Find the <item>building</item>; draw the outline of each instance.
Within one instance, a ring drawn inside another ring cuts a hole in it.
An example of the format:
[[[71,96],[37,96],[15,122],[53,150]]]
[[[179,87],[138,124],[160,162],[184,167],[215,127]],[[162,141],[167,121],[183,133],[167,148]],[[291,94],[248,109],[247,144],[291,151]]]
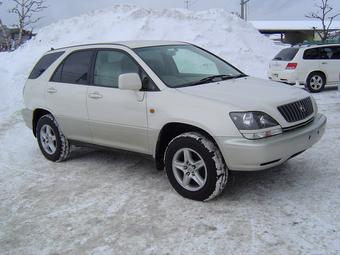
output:
[[[285,21],[266,21],[248,21],[263,34],[268,35],[280,35],[281,42],[294,45],[297,44],[302,43],[305,41],[320,40],[319,34],[317,33],[321,31],[321,25],[320,21],[315,20]],[[333,21],[332,25],[329,30],[332,32],[340,31],[340,20],[335,20],[337,21]]]
[[[1,30],[0,31],[0,51],[6,51],[11,50],[17,48],[15,47],[16,45],[15,44],[18,39],[19,35],[19,29],[17,28],[8,28],[8,27],[4,25],[4,28],[5,32]],[[34,34],[30,31],[24,30],[22,36],[22,41],[23,43],[32,38],[35,34]],[[9,42],[9,46],[8,44]]]

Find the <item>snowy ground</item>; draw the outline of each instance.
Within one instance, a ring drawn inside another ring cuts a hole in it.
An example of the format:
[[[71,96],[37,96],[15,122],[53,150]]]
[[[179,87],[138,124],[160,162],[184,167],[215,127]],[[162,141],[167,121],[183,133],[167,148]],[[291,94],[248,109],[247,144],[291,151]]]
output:
[[[328,125],[324,138],[310,150],[279,167],[268,171],[253,173],[235,173],[224,193],[219,198],[207,203],[196,202],[182,198],[174,192],[167,180],[165,173],[156,171],[152,161],[139,156],[120,152],[113,152],[75,148],[69,161],[57,164],[46,161],[39,150],[31,131],[25,127],[20,114],[23,84],[32,65],[48,48],[80,43],[129,39],[172,39],[193,42],[212,50],[249,74],[264,78],[268,62],[279,48],[258,33],[252,26],[221,10],[210,10],[202,12],[192,12],[184,10],[163,10],[159,11],[126,6],[116,6],[111,9],[92,12],[79,17],[61,21],[39,31],[37,38],[14,53],[0,53],[0,254],[158,254],[281,254],[285,255],[306,254],[340,254],[340,95],[332,89],[316,95],[320,111],[328,116]],[[117,33],[123,24],[130,33]]]
[[[10,121],[0,126],[0,141],[2,150],[0,156],[0,254],[185,254],[340,254],[340,115],[340,96],[332,89],[316,96],[321,112],[327,115],[329,121],[325,135],[321,141],[303,154],[281,166],[272,170],[254,173],[238,173],[223,194],[217,199],[207,203],[196,202],[182,198],[174,192],[167,180],[165,173],[156,171],[151,160],[139,156],[118,152],[111,152],[88,149],[75,149],[69,161],[57,164],[49,162],[43,158],[31,133],[24,125],[19,113],[14,113]]]

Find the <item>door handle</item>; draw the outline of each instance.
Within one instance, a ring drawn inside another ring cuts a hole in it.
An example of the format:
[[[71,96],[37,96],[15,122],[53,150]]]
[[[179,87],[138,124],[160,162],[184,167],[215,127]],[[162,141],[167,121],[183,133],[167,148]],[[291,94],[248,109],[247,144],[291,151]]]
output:
[[[89,92],[88,97],[94,99],[98,99],[103,98],[103,94],[102,96],[99,92],[92,92],[94,93],[90,93]]]
[[[51,94],[53,94],[57,92],[57,90],[53,87],[51,87],[47,89],[47,92]]]
[[[322,64],[328,64],[328,62],[322,62]]]

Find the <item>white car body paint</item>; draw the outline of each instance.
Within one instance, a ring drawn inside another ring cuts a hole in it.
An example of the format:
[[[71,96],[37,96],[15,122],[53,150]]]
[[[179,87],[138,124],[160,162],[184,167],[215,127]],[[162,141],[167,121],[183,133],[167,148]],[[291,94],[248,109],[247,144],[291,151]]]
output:
[[[312,97],[314,113],[306,119],[291,123],[286,121],[276,107],[297,101],[311,96],[306,91],[270,81],[249,77],[235,79],[198,85],[190,87],[174,88],[167,87],[145,62],[134,52],[132,48],[174,44],[186,44],[181,42],[152,41],[121,42],[112,44],[98,44],[77,46],[56,50],[52,52],[64,51],[63,55],[48,68],[39,78],[27,81],[24,91],[24,100],[27,108],[23,111],[25,121],[28,127],[32,128],[33,113],[37,109],[45,109],[55,116],[61,129],[68,139],[147,154],[155,156],[157,141],[161,130],[167,123],[180,123],[187,124],[200,128],[213,137],[220,150],[229,169],[234,170],[261,170],[281,164],[296,154],[309,148],[321,138],[325,129],[326,117],[318,113],[316,103]],[[144,70],[158,87],[159,91],[143,91],[121,90],[117,88],[108,88],[89,85],[78,85],[55,83],[49,81],[55,70],[65,57],[74,51],[97,48],[120,50],[129,54]],[[236,111],[261,111],[266,113],[276,120],[282,128],[292,127],[313,119],[308,125],[276,136],[257,140],[249,140],[243,137],[231,119],[228,113]],[[102,97],[97,99],[89,98],[92,93],[99,93]],[[48,93],[51,88],[55,89],[57,93]],[[152,114],[149,109],[154,109]]]

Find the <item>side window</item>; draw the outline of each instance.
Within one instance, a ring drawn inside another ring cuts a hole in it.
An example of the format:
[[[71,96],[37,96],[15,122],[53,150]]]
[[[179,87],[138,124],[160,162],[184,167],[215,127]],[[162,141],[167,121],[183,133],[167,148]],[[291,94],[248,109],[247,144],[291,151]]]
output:
[[[55,62],[64,52],[64,51],[60,52],[57,52],[48,54],[42,57],[35,66],[29,76],[29,79],[35,79],[37,78]]]
[[[331,58],[332,59],[340,59],[340,46],[338,47],[332,47],[333,54]]]
[[[319,58],[319,48],[312,48],[314,49],[309,49],[305,50],[303,57],[303,59],[312,60],[320,59]]]
[[[143,70],[141,74],[142,86],[142,90],[145,91],[159,91],[159,89],[150,77],[149,77]]]
[[[218,75],[219,73],[218,69],[215,63],[207,58],[201,55],[197,54],[192,51],[185,49],[178,49],[177,51],[173,53],[173,59],[177,67],[179,73],[194,74],[205,74]]]
[[[333,54],[333,52],[331,48],[329,47],[324,47],[320,48],[320,59],[331,59]]]
[[[89,73],[93,51],[81,51],[70,54],[57,69],[54,74],[51,80],[52,81],[75,84],[88,84],[89,78]]]
[[[94,77],[93,81],[94,85],[109,87],[118,88],[118,81],[119,75],[126,73],[139,73],[139,67],[130,56],[122,52],[110,50],[102,50],[98,51],[95,63],[94,70]]]

